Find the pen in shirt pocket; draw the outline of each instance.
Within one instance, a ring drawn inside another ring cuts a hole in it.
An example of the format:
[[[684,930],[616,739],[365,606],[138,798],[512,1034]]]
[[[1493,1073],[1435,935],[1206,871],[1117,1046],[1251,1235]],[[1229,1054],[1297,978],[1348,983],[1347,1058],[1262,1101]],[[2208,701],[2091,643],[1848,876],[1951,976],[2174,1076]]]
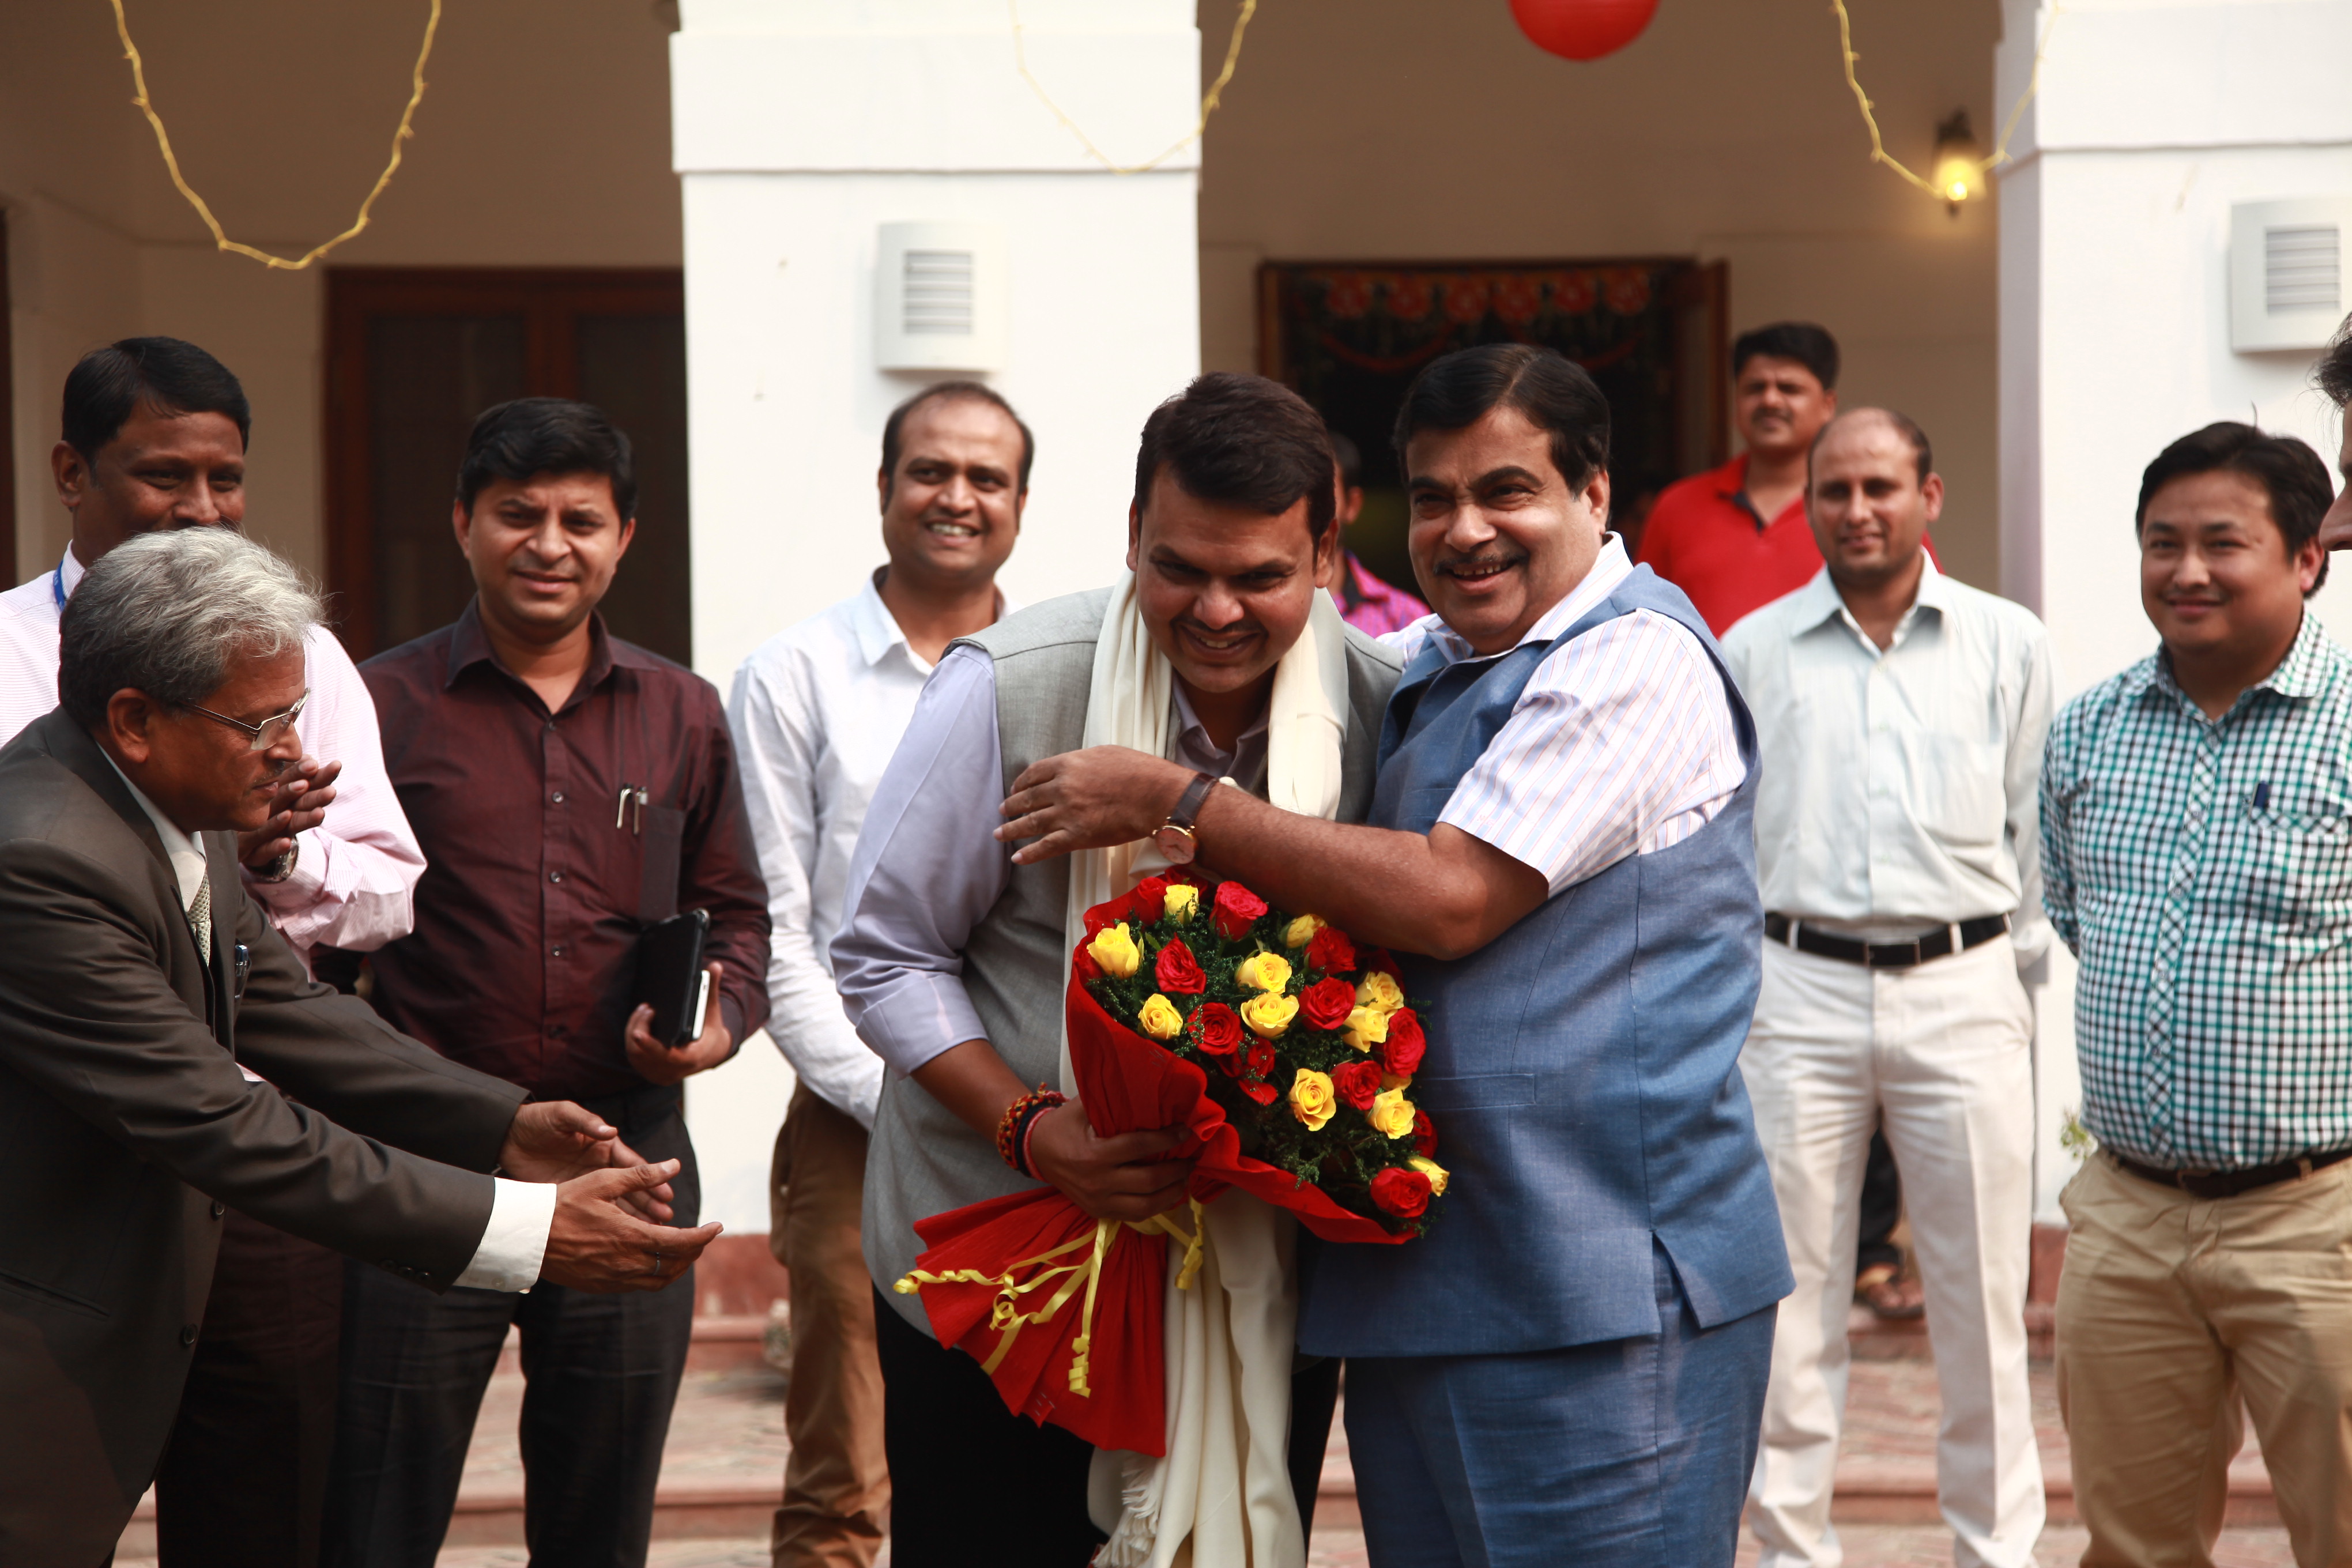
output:
[[[615,828],[623,826],[625,819],[635,817],[629,824],[634,834],[642,836],[643,814],[649,798],[649,793],[644,785],[624,783],[619,789],[616,804]]]

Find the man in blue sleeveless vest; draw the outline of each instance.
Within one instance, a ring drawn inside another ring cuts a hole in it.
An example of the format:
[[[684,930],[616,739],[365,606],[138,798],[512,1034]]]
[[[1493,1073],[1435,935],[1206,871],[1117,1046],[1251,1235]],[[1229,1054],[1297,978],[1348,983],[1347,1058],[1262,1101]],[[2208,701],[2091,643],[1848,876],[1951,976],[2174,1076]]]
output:
[[[1759,989],[1760,919],[1752,841],[1756,732],[1704,624],[1681,592],[1631,564],[1607,523],[1609,409],[1589,375],[1553,352],[1506,343],[1435,360],[1415,379],[1398,417],[1416,577],[1439,616],[1397,636],[1409,661],[1386,715],[1373,809],[1366,826],[1314,822],[1217,787],[1193,819],[1202,858],[1285,908],[1315,910],[1360,938],[1405,952],[1405,989],[1429,1009],[1430,1046],[1413,1095],[1433,1118],[1453,1187],[1429,1236],[1403,1247],[1323,1247],[1303,1289],[1300,1349],[1348,1358],[1348,1424],[1371,1559],[1382,1567],[1558,1563],[1729,1568],[1757,1443],[1777,1301],[1791,1286],[1776,1207],[1737,1063]],[[1029,838],[1022,861],[1140,837],[1164,819],[1190,776],[1159,758],[1099,747],[1037,763],[1014,782],[1001,837]]]

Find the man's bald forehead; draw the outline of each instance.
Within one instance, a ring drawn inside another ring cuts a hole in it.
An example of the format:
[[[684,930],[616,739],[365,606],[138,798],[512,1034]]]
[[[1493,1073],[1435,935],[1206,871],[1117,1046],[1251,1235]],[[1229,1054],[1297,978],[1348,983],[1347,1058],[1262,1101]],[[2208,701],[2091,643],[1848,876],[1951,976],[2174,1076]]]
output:
[[[1865,405],[1841,412],[1825,424],[1817,434],[1807,454],[1809,482],[1815,455],[1841,426],[1857,421],[1870,421],[1884,426],[1908,445],[1914,454],[1918,478],[1923,483],[1932,469],[1932,453],[1928,437],[1916,422],[1898,411],[1883,407]]]

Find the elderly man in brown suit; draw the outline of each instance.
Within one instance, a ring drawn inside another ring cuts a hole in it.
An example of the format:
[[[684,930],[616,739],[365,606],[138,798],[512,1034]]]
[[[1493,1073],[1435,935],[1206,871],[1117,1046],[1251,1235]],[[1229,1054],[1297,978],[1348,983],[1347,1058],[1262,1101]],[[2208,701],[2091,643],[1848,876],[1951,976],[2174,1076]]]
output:
[[[570,1102],[522,1105],[523,1093],[394,1033],[361,1003],[314,983],[239,885],[234,834],[266,818],[276,777],[299,759],[304,636],[320,608],[289,568],[236,533],[201,529],[134,539],[94,565],[62,620],[61,706],[0,751],[0,1555],[13,1568],[86,1568],[104,1561],[158,1465],[202,1321],[224,1204],[440,1291],[457,1283],[520,1290],[543,1279],[590,1290],[658,1289],[682,1273],[719,1227],[664,1227],[672,1163],[644,1163],[597,1118]]]

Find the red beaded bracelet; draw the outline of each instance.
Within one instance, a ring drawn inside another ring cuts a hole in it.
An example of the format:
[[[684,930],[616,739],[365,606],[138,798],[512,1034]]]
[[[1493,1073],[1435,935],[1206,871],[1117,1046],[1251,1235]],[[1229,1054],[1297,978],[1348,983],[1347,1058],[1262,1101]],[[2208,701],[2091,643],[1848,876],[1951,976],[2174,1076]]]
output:
[[[1008,1106],[1000,1121],[995,1142],[1000,1157],[1009,1168],[1024,1176],[1033,1175],[1025,1162],[1025,1136],[1028,1125],[1042,1110],[1067,1102],[1063,1093],[1041,1086],[1039,1089],[1020,1098]]]

